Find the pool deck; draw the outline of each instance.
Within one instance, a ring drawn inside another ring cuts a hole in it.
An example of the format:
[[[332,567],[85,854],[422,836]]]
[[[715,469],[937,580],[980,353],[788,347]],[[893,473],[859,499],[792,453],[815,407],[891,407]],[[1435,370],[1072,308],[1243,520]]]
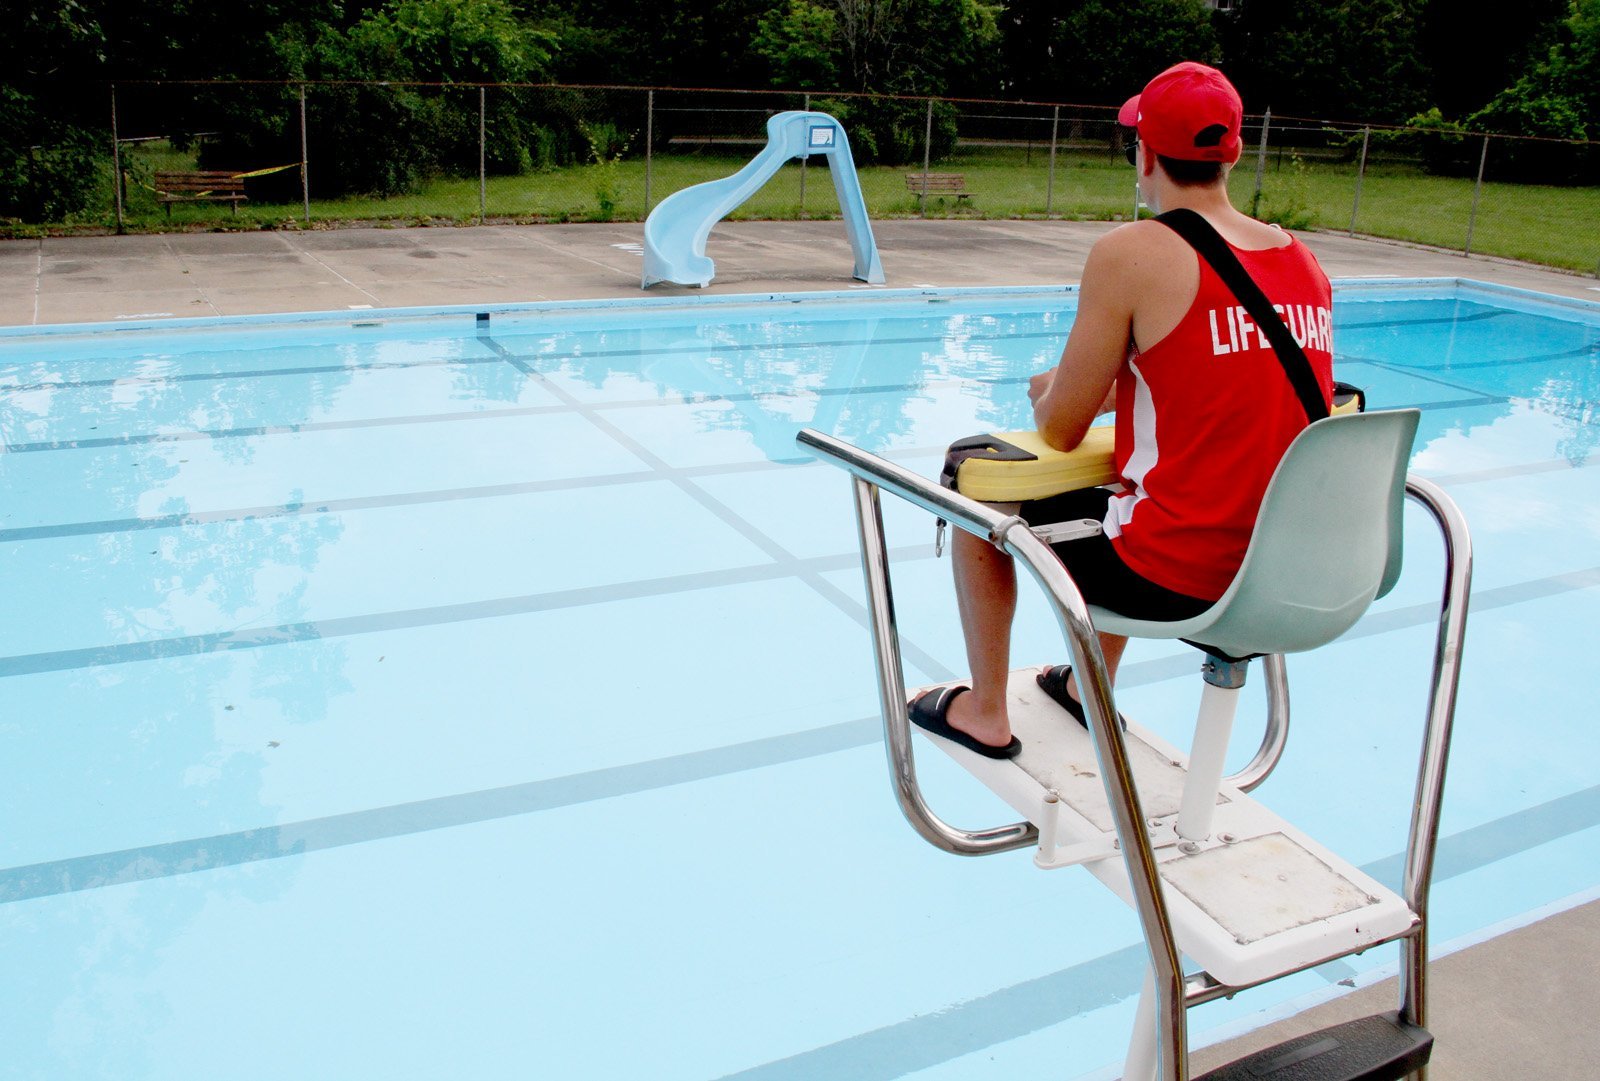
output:
[[[0,242],[0,326],[372,308],[658,296],[865,289],[850,279],[851,256],[842,223],[834,222],[723,223],[713,234],[707,250],[717,264],[715,280],[703,290],[664,284],[640,291],[642,227],[638,224],[401,228],[79,237]],[[874,225],[889,287],[1050,285],[1077,281],[1090,245],[1112,225],[1076,222],[889,220]],[[1600,302],[1600,280],[1510,262],[1318,232],[1305,238],[1331,276],[1465,277]]]
[[[0,242],[0,326],[420,306],[662,296],[865,289],[849,279],[850,251],[839,222],[723,223],[713,235],[707,251],[717,262],[717,278],[704,291],[665,285],[640,293],[640,224],[400,228],[82,237]],[[1588,1076],[1600,1054],[1600,1033],[1591,985],[1596,944],[1600,942],[1600,901],[1572,907],[1439,959],[1433,964],[1429,1019],[1437,1040],[1432,1081],[1500,1081]],[[1073,222],[886,221],[874,225],[889,287],[1046,285],[1076,282],[1091,244],[1111,225]],[[1600,302],[1600,280],[1514,263],[1336,234],[1308,234],[1305,238],[1332,277],[1461,277]],[[1258,1046],[1397,1003],[1394,981],[1389,979],[1195,1056],[1196,1072]]]

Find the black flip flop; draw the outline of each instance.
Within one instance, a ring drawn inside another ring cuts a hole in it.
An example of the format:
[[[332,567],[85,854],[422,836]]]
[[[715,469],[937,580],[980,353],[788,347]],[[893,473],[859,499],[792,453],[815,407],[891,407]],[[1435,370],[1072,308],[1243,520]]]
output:
[[[933,689],[923,693],[909,704],[909,717],[912,723],[930,733],[950,740],[985,757],[1002,760],[1014,758],[1023,750],[1020,742],[1015,736],[1003,747],[984,743],[950,726],[947,719],[948,708],[956,697],[971,689],[965,686],[948,686]]]
[[[1088,726],[1085,712],[1081,703],[1071,697],[1067,689],[1071,671],[1071,665],[1055,665],[1047,668],[1037,676],[1037,682],[1040,688],[1082,726],[1087,730]],[[1126,718],[1119,713],[1118,719],[1124,731],[1128,728]]]

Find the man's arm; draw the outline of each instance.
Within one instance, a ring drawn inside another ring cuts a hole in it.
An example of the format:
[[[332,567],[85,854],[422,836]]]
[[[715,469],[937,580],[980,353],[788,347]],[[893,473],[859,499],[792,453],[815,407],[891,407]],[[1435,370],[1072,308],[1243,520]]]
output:
[[[1035,377],[1030,388],[1037,428],[1049,446],[1066,451],[1076,447],[1096,416],[1114,406],[1115,380],[1127,356],[1130,344],[1134,302],[1143,283],[1138,280],[1140,268],[1138,226],[1125,226],[1107,234],[1091,248],[1081,283],[1077,315],[1059,364],[1051,371]]]

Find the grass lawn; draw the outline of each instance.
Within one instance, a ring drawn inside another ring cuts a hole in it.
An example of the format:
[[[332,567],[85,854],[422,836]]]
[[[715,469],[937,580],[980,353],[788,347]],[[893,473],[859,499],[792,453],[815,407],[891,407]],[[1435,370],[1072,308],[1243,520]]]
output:
[[[655,156],[648,171],[642,158],[488,179],[481,198],[478,178],[437,178],[413,194],[385,198],[355,197],[310,202],[312,223],[361,220],[409,223],[477,221],[480,211],[490,219],[521,221],[643,220],[647,186],[651,206],[679,188],[733,174],[749,160],[743,153]],[[1292,227],[1348,231],[1355,210],[1355,232],[1461,250],[1467,242],[1474,187],[1471,180],[1431,176],[1404,164],[1373,165],[1362,179],[1358,209],[1354,164],[1276,158],[1265,169],[1257,215]],[[1052,179],[1047,148],[969,147],[932,166],[933,171],[963,173],[971,198],[929,197],[925,216],[975,218],[1062,218],[1123,221],[1133,213],[1133,170],[1102,150],[1072,150],[1058,154]],[[1600,269],[1600,189],[1484,183],[1470,240],[1473,253],[1509,257],[1590,274]],[[826,165],[787,165],[731,217],[741,220],[837,217],[838,206]],[[304,222],[305,210],[299,201],[283,204],[248,203],[234,216],[226,204],[200,203],[172,207],[172,227],[241,228],[294,227]],[[863,167],[859,174],[871,217],[913,217],[923,213],[904,179],[921,165]],[[134,175],[147,178],[156,170],[194,168],[192,156],[155,141],[128,149]],[[167,228],[167,212],[149,189],[130,183],[124,209],[125,221],[134,230]],[[1249,210],[1255,202],[1255,161],[1247,154],[1229,184],[1237,205]],[[103,206],[92,218],[111,218],[110,182]]]

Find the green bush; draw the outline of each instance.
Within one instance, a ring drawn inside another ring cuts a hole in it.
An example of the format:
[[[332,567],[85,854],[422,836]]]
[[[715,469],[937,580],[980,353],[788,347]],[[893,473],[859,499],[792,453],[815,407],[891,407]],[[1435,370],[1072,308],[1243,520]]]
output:
[[[1370,151],[1378,155],[1387,154],[1412,158],[1420,161],[1425,171],[1434,175],[1462,177],[1475,177],[1481,146],[1481,136],[1469,132],[1456,122],[1445,119],[1438,107],[1412,117],[1404,128],[1395,130],[1373,130],[1370,135]],[[1359,148],[1360,136],[1354,136],[1355,145]]]
[[[61,122],[42,121],[34,99],[12,88],[0,87],[0,216],[30,223],[60,222],[91,210],[110,168],[105,136]]]

